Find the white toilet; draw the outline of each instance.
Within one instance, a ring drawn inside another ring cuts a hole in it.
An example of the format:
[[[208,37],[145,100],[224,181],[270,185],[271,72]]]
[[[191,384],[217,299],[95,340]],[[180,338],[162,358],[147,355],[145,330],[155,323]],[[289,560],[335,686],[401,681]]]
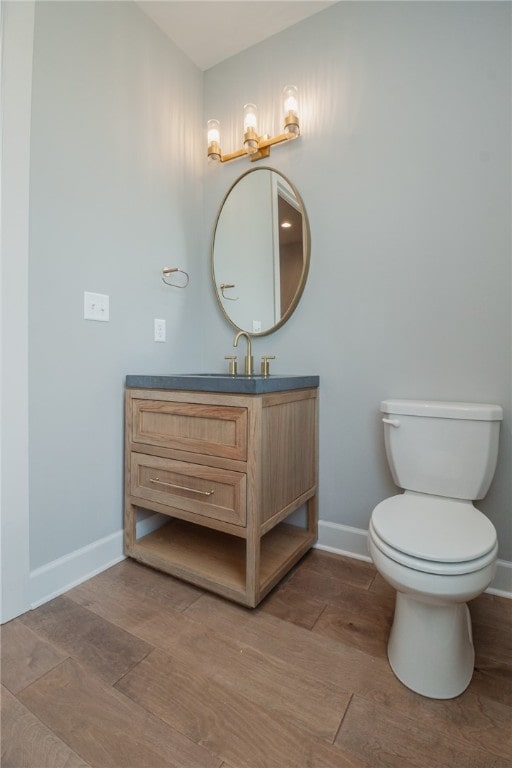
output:
[[[496,531],[489,519],[474,507],[472,501],[486,495],[495,472],[502,407],[496,405],[408,400],[386,400],[382,404],[386,453],[394,481],[405,492],[380,502],[373,511],[369,528],[369,552],[378,571],[397,591],[394,620],[388,643],[388,658],[394,673],[406,686],[422,695],[438,699],[452,698],[463,692],[472,678],[474,659],[470,614],[466,603],[484,591],[494,577],[498,549]]]

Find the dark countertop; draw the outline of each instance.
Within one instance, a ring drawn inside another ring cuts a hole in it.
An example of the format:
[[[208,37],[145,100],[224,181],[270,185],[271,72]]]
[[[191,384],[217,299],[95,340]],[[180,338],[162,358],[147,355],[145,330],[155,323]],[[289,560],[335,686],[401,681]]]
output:
[[[317,388],[319,384],[319,376],[311,375],[271,375],[267,377],[238,375],[232,376],[225,374],[178,374],[174,375],[126,375],[126,388],[182,390],[244,394],[259,394],[306,388]]]

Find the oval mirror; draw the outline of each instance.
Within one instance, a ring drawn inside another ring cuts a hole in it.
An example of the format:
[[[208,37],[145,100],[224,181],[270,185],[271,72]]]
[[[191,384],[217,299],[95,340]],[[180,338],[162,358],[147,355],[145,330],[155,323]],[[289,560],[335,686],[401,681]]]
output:
[[[230,188],[221,205],[215,227],[212,246],[212,274],[217,297],[223,313],[233,326],[252,335],[265,335],[274,331],[286,322],[296,308],[302,294],[308,274],[310,254],[310,236],[306,212],[299,193],[289,180],[277,171],[265,167],[247,171]]]

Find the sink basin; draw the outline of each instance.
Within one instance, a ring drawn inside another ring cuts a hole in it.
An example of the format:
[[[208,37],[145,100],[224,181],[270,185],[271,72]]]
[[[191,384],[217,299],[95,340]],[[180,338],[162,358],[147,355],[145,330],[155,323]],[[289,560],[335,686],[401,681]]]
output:
[[[308,376],[272,375],[268,376],[256,375],[250,376],[242,374],[234,376],[224,373],[196,373],[190,374],[160,375],[162,376],[126,375],[126,388],[135,388],[181,390],[219,392],[246,394],[258,394],[319,386],[319,376]]]

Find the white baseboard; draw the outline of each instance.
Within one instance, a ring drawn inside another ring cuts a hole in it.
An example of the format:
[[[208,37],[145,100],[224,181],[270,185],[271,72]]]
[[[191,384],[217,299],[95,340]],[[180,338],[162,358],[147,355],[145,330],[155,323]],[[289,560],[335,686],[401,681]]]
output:
[[[365,530],[330,522],[320,520],[318,524],[318,540],[316,547],[323,550],[342,555],[371,562],[367,545],[367,531]]]
[[[30,607],[33,609],[71,589],[81,583],[114,565],[125,558],[123,551],[123,531],[120,530],[93,543],[31,571],[30,576]],[[160,527],[168,518],[159,514],[154,514],[137,522],[137,538],[146,535]]]
[[[34,570],[30,574],[30,597],[32,609],[60,595],[124,559],[123,548],[123,531],[119,531]],[[334,553],[370,562],[367,547],[367,530],[319,520],[319,537],[316,547]],[[504,560],[498,560],[496,575],[487,592],[500,596],[512,598],[512,563]],[[137,522],[137,536],[141,537],[157,529],[168,519],[164,515],[155,514]]]
[[[486,592],[500,596],[510,598],[512,598],[512,562],[498,559],[497,562],[497,569],[495,577]]]
[[[323,550],[346,556],[371,562],[367,547],[367,534],[366,530],[320,520],[318,526],[318,540],[316,547]],[[504,560],[498,560],[495,578],[485,592],[512,599],[512,563]]]

